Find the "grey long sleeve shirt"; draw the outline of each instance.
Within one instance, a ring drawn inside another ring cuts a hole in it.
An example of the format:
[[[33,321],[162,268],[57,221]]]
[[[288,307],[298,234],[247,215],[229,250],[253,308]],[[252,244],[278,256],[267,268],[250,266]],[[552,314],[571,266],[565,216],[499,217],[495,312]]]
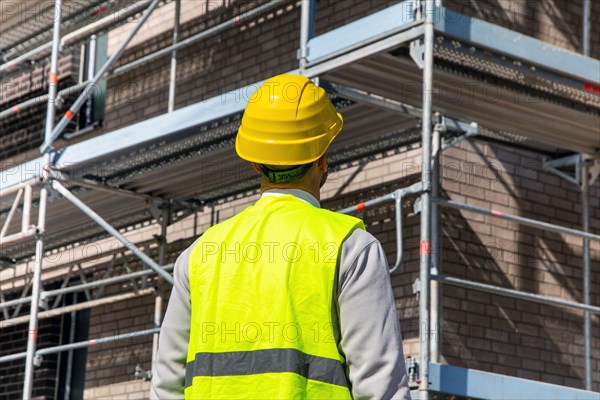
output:
[[[366,231],[357,228],[342,244],[341,257],[336,293],[339,307],[338,326],[334,326],[334,332],[346,359],[346,373],[352,386],[353,399],[395,399],[410,400],[410,396],[402,346],[401,333],[388,274],[386,257],[379,241]],[[174,285],[161,329],[158,353],[151,384],[151,399],[170,400],[183,398],[185,369],[189,338],[191,312],[188,261],[192,245],[179,256],[174,269]],[[304,191],[293,189],[277,189],[264,192],[262,196],[274,196],[284,194],[291,194],[317,207],[321,206],[315,197]]]

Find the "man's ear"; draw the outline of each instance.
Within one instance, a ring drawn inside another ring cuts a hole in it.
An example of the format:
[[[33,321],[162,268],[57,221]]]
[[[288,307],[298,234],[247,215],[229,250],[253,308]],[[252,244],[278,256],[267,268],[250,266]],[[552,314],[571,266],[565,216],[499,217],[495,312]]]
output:
[[[262,174],[262,172],[258,163],[256,163],[252,162],[251,164],[254,170],[260,175]]]
[[[318,163],[319,168],[323,171],[327,171],[328,164],[327,163],[327,153],[324,154],[324,155],[319,158]]]

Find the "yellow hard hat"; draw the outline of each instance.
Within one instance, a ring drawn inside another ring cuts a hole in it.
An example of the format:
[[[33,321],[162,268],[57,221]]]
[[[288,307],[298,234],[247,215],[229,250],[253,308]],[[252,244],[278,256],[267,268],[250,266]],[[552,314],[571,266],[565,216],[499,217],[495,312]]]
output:
[[[241,158],[251,162],[270,165],[298,165],[310,163],[320,158],[342,129],[343,121],[323,89],[317,86],[309,79],[300,75],[284,74],[269,78],[251,97],[245,110],[236,139],[236,151]]]

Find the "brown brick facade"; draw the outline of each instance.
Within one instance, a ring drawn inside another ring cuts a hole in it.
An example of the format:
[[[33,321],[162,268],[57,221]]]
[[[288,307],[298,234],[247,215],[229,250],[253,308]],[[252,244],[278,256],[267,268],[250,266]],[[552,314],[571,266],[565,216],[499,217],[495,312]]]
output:
[[[446,286],[443,290],[444,322],[442,328],[444,357],[449,363],[582,388],[583,366],[583,313]],[[443,238],[442,265],[444,273],[505,287],[582,302],[582,240],[571,236],[547,232],[490,217],[448,209],[443,211],[442,234]],[[581,225],[581,200],[578,188],[564,180],[541,170],[541,160],[539,156],[474,141],[446,151],[443,164],[449,170],[443,178],[443,190],[450,199],[578,229]],[[592,230],[600,229],[599,184],[593,186],[591,198]],[[592,288],[600,285],[600,245],[592,242]],[[598,370],[600,358],[598,347],[600,343],[596,336],[593,346],[593,370]],[[600,302],[600,294],[594,290],[592,303]],[[594,331],[600,327],[598,318],[593,316]],[[593,377],[597,391],[600,379],[596,372]]]
[[[583,6],[584,0],[562,1],[540,0],[484,0],[480,1],[456,0],[445,0],[445,6],[466,15],[473,16],[536,38],[560,47],[579,52],[583,52],[583,33],[582,28]],[[600,55],[600,39],[597,33],[591,32],[590,56],[597,59]],[[600,3],[591,1],[591,26],[597,25],[600,20]],[[592,28],[593,32],[599,28]]]
[[[23,359],[11,362],[0,364],[0,399],[9,400],[21,397],[25,363]],[[36,369],[34,378],[36,383],[32,393],[35,398],[45,398],[50,399],[54,397],[56,386],[54,381],[57,377],[57,354],[45,356],[42,366]],[[3,326],[0,335],[2,343],[0,351],[0,357],[25,350],[27,341],[28,324],[19,324],[10,326]],[[61,323],[61,318],[40,320],[38,342],[40,347],[56,346],[60,343]]]

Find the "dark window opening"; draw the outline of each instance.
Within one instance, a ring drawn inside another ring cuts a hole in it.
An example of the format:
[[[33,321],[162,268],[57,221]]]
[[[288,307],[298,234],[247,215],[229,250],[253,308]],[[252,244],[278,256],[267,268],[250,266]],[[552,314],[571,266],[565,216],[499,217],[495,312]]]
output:
[[[61,352],[59,358],[59,366],[56,395],[56,399],[63,400],[82,400],[85,386],[85,374],[87,358],[87,347]],[[81,310],[64,314],[63,319],[61,343],[66,344],[82,342],[89,340],[90,309]],[[83,303],[87,300],[84,292],[72,293],[65,296],[65,305]]]

